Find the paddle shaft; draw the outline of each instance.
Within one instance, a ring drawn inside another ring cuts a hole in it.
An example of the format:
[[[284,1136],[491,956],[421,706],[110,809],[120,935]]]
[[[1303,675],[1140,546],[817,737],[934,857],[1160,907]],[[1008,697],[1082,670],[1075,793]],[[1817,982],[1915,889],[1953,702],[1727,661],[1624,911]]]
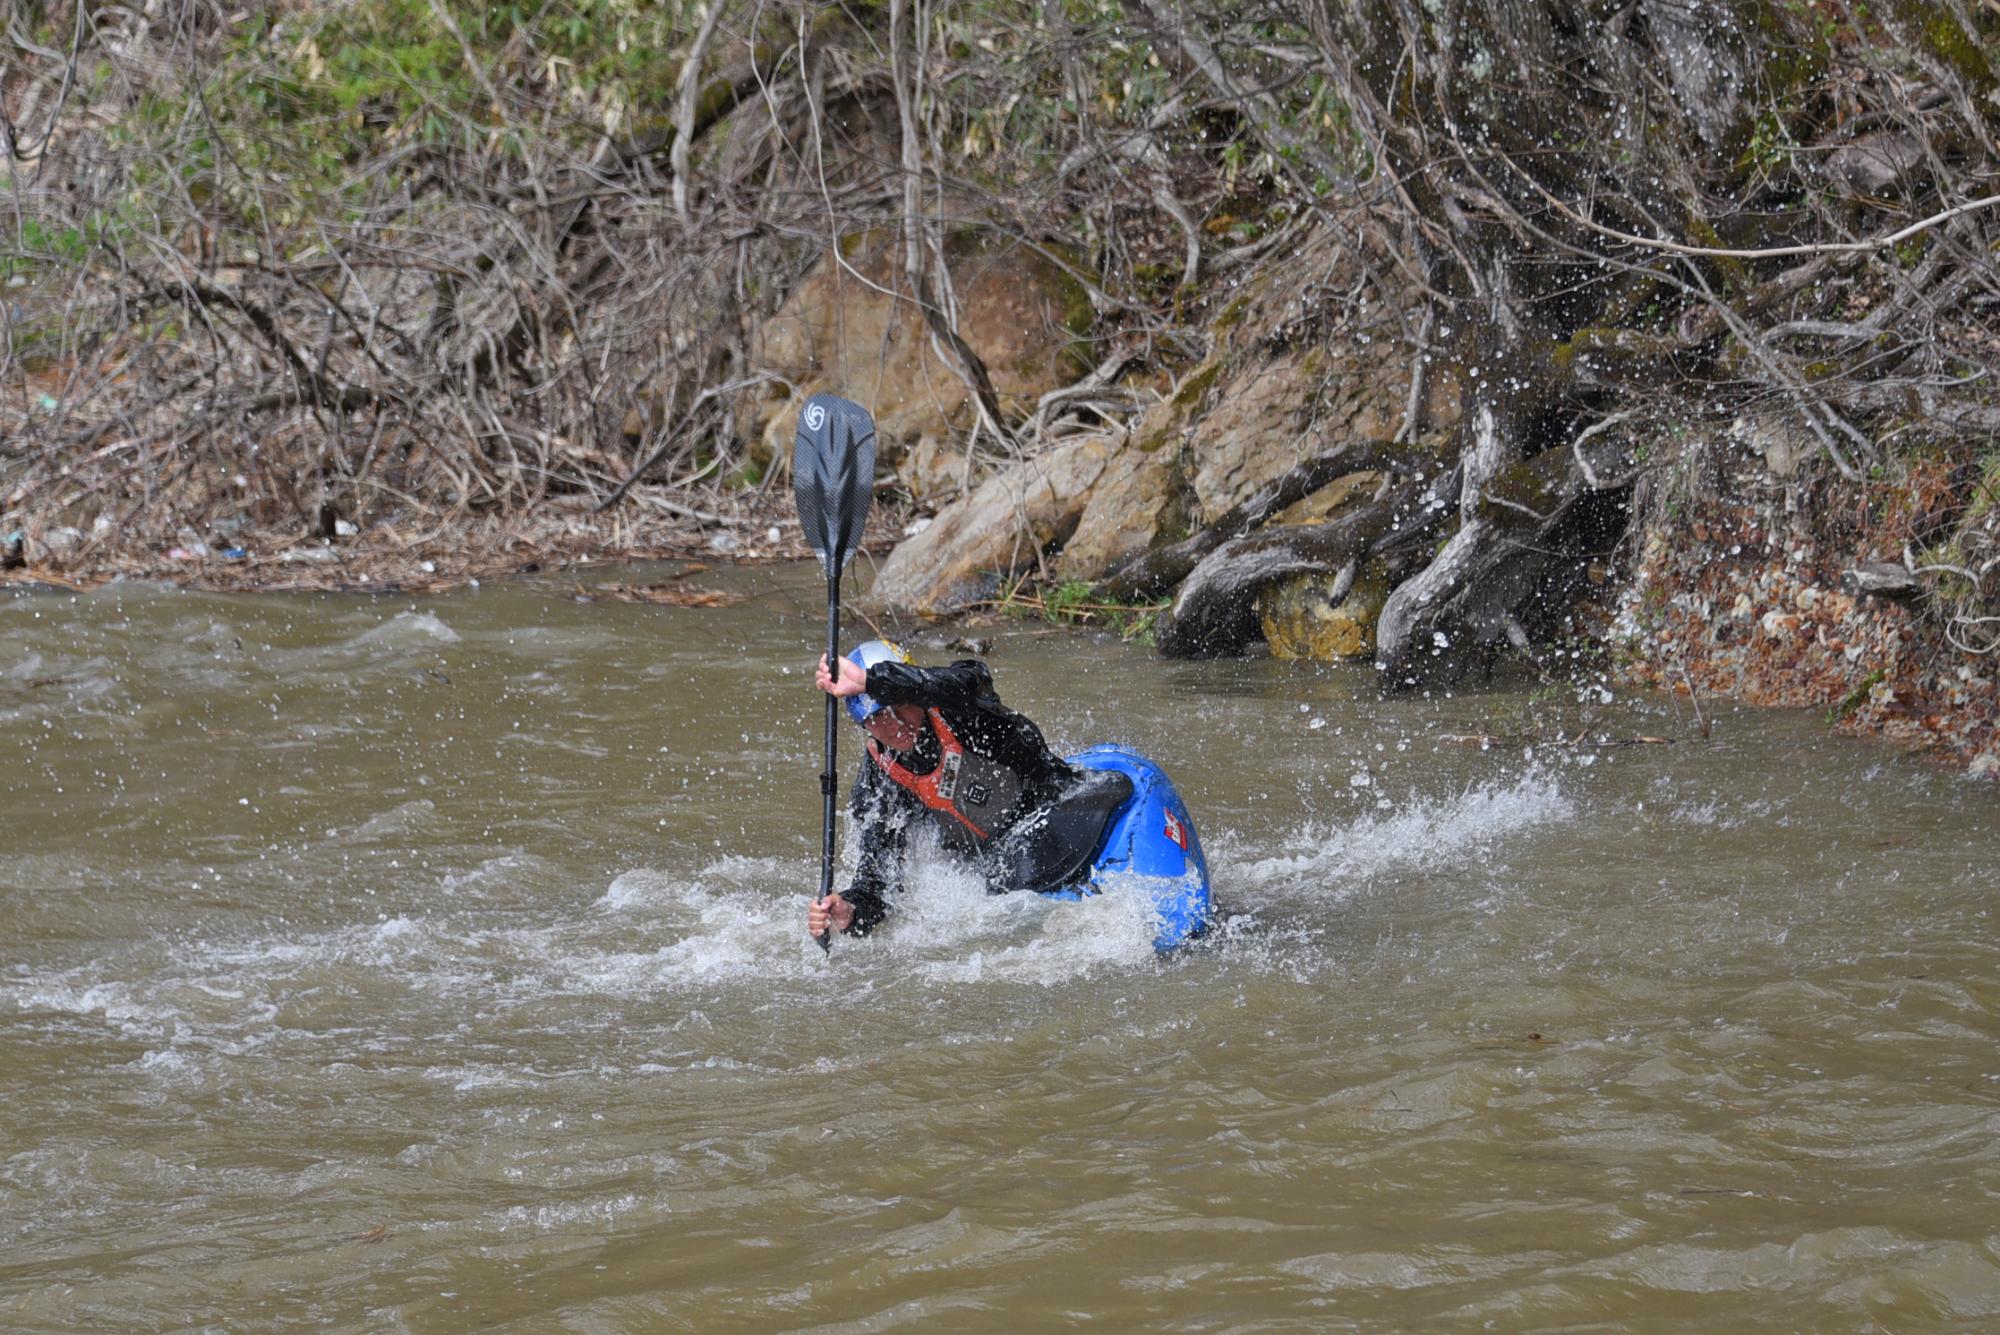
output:
[[[829,693],[825,708],[825,765],[820,777],[823,800],[823,826],[820,899],[824,900],[832,893],[835,832],[838,716],[841,702]],[[840,574],[838,566],[828,580],[828,638],[826,662],[836,681],[839,661]],[[829,926],[816,938],[824,951],[830,954],[831,930]]]

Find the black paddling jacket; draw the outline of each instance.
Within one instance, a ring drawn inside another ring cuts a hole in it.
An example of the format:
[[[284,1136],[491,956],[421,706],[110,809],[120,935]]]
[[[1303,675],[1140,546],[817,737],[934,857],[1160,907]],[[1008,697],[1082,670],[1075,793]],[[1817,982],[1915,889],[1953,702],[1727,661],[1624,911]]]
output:
[[[843,896],[856,907],[852,933],[866,934],[888,914],[887,895],[900,890],[909,827],[918,820],[931,820],[948,846],[978,862],[980,849],[1012,828],[1022,815],[1052,804],[1079,772],[1049,749],[1037,724],[1004,706],[997,695],[987,666],[968,658],[940,668],[925,668],[889,661],[868,668],[866,692],[885,706],[915,704],[929,714],[917,744],[905,752],[880,750],[870,738],[850,798],[860,843],[857,873]],[[955,812],[963,809],[986,821],[978,806],[965,806],[967,797],[984,801],[987,787],[1007,792],[995,794],[991,822],[980,828]],[[891,767],[930,791],[929,799],[893,776]],[[939,791],[960,796],[957,806],[945,805]]]

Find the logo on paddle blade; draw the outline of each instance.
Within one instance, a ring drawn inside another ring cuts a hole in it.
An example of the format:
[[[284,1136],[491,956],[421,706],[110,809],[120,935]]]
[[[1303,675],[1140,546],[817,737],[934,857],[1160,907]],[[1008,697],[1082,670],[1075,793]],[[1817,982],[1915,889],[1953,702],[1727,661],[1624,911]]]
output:
[[[814,404],[805,408],[804,419],[809,430],[818,431],[824,426],[826,419],[826,411],[822,405]]]
[[[1185,827],[1170,809],[1164,813],[1165,821],[1164,833],[1166,837],[1185,851],[1188,849],[1188,840]]]

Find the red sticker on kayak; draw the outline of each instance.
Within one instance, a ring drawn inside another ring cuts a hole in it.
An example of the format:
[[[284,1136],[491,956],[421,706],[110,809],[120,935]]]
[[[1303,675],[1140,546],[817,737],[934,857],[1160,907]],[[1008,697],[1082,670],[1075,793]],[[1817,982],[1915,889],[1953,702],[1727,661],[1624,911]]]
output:
[[[1165,819],[1164,835],[1185,851],[1189,848],[1186,829],[1173,811],[1169,810],[1164,813]]]

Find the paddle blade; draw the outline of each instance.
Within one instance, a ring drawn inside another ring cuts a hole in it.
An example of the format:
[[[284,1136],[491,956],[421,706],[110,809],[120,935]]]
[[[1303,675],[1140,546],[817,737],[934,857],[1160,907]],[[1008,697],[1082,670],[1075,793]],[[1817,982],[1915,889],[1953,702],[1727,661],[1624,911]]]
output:
[[[808,542],[819,556],[829,577],[836,576],[858,547],[872,495],[875,458],[875,425],[869,413],[857,404],[829,393],[812,396],[801,410],[796,431],[793,469],[795,500]]]

